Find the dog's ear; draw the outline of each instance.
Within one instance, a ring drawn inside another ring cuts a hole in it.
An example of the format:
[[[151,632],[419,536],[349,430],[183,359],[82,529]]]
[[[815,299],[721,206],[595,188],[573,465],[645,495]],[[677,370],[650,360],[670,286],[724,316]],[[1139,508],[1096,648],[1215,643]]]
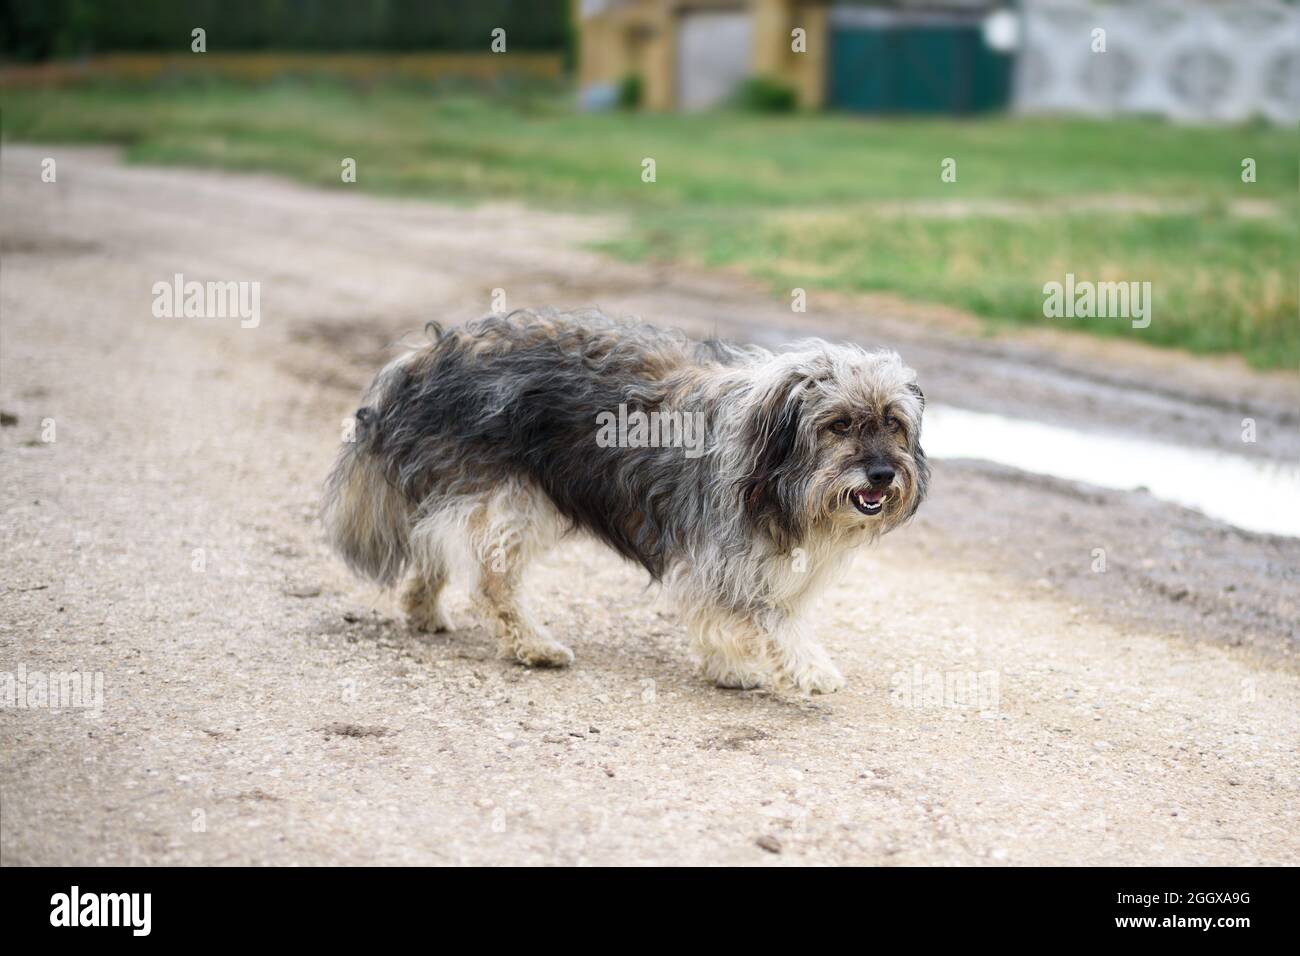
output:
[[[911,430],[911,440],[909,452],[913,460],[915,468],[915,487],[911,505],[904,518],[911,518],[915,513],[926,496],[931,472],[927,457],[920,443],[920,429],[918,420],[918,427]],[[907,385],[908,390],[918,397],[923,412],[925,408],[926,400],[923,392],[917,383],[913,382]]]
[[[798,538],[802,527],[802,516],[790,500],[795,474],[794,462],[800,441],[803,405],[802,393],[807,385],[806,375],[792,373],[760,396],[746,425],[744,439],[748,450],[749,470],[742,483],[742,494],[746,511],[754,522],[767,525],[778,538]]]

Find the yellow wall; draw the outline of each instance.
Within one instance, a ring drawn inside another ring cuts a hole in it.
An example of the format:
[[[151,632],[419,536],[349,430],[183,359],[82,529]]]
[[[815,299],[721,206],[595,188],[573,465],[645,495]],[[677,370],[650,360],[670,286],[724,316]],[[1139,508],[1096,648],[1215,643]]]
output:
[[[599,85],[616,85],[630,74],[640,76],[643,84],[643,106],[657,110],[671,109],[673,102],[673,22],[668,3],[653,0],[642,0],[615,6],[580,22],[578,77],[581,88]]]
[[[643,107],[653,110],[670,110],[676,106],[676,47],[678,18],[693,9],[734,9],[747,6],[753,19],[753,74],[772,77],[795,86],[801,106],[815,108],[823,105],[826,62],[827,16],[825,0],[631,0],[607,9],[580,21],[579,81],[582,88],[604,84],[615,85],[628,75],[640,75],[643,83]],[[807,52],[796,55],[791,49],[791,32],[797,26],[806,30]],[[575,15],[581,8],[580,0],[575,0]]]
[[[827,7],[820,3],[804,3],[796,5],[794,26],[803,27],[806,33],[806,52],[795,56],[790,79],[799,91],[799,103],[806,108],[819,108],[824,105],[826,80],[828,66],[829,28]]]
[[[774,78],[790,84],[797,90],[799,104],[806,108],[821,107],[824,95],[827,37],[827,13],[825,4],[795,0],[756,0],[751,5],[754,12],[754,72],[758,75]],[[805,52],[797,53],[792,49],[792,32],[796,27],[805,30]]]

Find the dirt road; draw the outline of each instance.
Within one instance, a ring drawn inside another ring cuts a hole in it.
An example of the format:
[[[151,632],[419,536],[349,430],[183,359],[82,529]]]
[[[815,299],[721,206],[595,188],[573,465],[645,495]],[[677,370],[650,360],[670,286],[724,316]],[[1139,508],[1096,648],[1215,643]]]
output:
[[[107,151],[4,146],[0,382],[4,548],[0,595],[0,672],[101,674],[101,709],[0,708],[0,858],[4,864],[487,863],[1253,864],[1294,862],[1300,849],[1297,803],[1300,680],[1294,660],[1300,544],[1241,532],[1140,495],[1097,491],[969,462],[938,462],[934,494],[917,523],[865,554],[821,606],[819,628],[849,683],[834,697],[803,699],[717,690],[692,677],[680,621],[635,571],[589,543],[567,545],[539,568],[533,584],[550,625],[579,655],[572,670],[535,672],[493,659],[491,641],[454,599],[460,631],[428,638],[404,631],[393,599],[350,579],[323,547],[316,515],[319,487],[357,393],[402,331],[485,313],[497,288],[511,305],[598,305],[686,328],[768,340],[813,331],[899,345],[935,401],[1221,445],[1249,412],[1282,444],[1296,440],[1292,383],[1217,364],[1070,341],[959,339],[937,333],[944,320],[880,301],[868,320],[854,303],[819,302],[797,317],[735,278],[674,275],[609,262],[580,248],[613,224],[509,207],[452,208],[313,191],[262,177],[121,167]],[[189,279],[261,282],[261,320],[155,318],[151,286],[179,272]],[[58,157],[58,183],[40,182],[41,157]],[[1111,555],[1106,573],[1092,572],[1095,547]]]

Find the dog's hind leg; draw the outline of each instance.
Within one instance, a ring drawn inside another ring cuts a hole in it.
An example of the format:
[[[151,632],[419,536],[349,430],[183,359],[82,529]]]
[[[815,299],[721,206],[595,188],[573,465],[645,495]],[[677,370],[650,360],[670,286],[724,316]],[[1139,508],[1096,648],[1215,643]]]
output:
[[[461,532],[457,520],[459,516],[453,502],[431,498],[423,504],[420,516],[409,535],[409,549],[414,572],[402,597],[402,603],[409,627],[417,631],[435,633],[454,629],[441,606],[441,597],[448,580],[451,563],[447,545],[455,543]]]
[[[454,629],[441,607],[440,596],[446,584],[447,577],[445,563],[440,556],[432,556],[417,562],[415,573],[409,582],[402,601],[408,625],[419,632],[438,633]]]
[[[573,662],[573,653],[569,648],[552,638],[530,608],[522,588],[523,575],[529,562],[552,545],[562,531],[562,521],[540,494],[515,482],[492,493],[469,520],[470,545],[478,567],[478,584],[475,602],[497,637],[500,656],[531,666],[563,667]]]

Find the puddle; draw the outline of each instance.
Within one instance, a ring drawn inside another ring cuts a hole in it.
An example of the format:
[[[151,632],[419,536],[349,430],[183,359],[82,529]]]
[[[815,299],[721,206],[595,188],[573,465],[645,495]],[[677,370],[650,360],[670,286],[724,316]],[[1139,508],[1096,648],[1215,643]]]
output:
[[[1026,471],[1126,491],[1144,488],[1154,497],[1181,505],[1245,530],[1300,537],[1300,466],[1250,459],[1234,455],[1119,436],[1093,434],[1059,426],[948,407],[931,407],[926,410],[922,442],[929,457],[982,459]]]

